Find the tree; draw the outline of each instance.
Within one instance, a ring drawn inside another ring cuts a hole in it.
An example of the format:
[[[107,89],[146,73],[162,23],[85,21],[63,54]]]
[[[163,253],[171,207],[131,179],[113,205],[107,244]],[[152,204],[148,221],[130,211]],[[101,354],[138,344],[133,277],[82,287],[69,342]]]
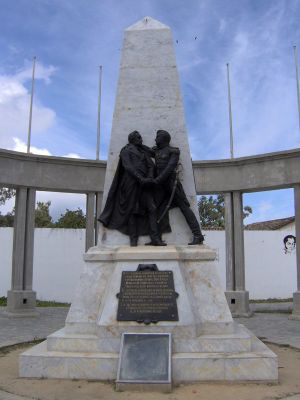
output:
[[[0,205],[4,205],[6,201],[7,200],[8,200],[14,196],[15,196],[15,191],[14,189],[2,187],[1,189],[0,187]]]
[[[14,210],[13,212],[9,212],[5,215],[2,215],[0,211],[0,227],[13,227],[14,223]]]
[[[40,228],[49,228],[53,227],[52,217],[50,216],[49,209],[51,204],[51,200],[47,202],[37,202],[37,204],[35,212],[35,227]]]
[[[198,202],[198,208],[200,216],[201,225],[204,227],[219,227],[224,228],[225,224],[225,220],[224,216],[225,212],[224,199],[224,195],[219,194],[215,199],[213,196],[201,196]],[[243,218],[245,218],[252,213],[252,208],[249,206],[245,206],[243,210]]]
[[[86,226],[86,218],[82,210],[83,209],[78,208],[78,209],[73,211],[73,210],[66,209],[65,213],[61,215],[57,222],[56,221],[55,227],[60,228],[71,228],[76,229],[85,228]]]

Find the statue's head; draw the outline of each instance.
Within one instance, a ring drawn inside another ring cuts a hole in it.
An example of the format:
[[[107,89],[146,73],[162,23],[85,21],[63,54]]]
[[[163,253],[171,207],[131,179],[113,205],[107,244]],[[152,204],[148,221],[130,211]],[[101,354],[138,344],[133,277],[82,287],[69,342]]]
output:
[[[128,142],[135,145],[141,145],[143,141],[142,142],[142,138],[139,132],[135,130],[136,131],[131,132],[128,136]]]
[[[165,146],[169,144],[171,140],[171,136],[167,131],[163,130],[158,130],[157,132],[155,141],[158,147],[161,147]]]

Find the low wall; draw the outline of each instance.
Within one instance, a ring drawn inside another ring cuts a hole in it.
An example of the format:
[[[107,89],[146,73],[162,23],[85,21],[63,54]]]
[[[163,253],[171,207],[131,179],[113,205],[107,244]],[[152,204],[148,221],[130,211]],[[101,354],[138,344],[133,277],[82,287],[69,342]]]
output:
[[[35,229],[34,267],[33,278],[33,288],[37,293],[39,299],[71,302],[73,296],[75,292],[81,269],[85,240],[85,230],[77,229]],[[283,238],[289,234],[296,234],[292,231],[245,231],[246,288],[250,293],[250,298],[254,299],[273,298],[283,298],[292,297],[292,293],[296,291],[297,280],[296,275],[296,256],[295,251],[288,253],[284,252]],[[10,287],[11,277],[11,261],[13,228],[0,228],[0,296],[5,296]],[[205,231],[206,239],[206,244],[215,249],[218,255],[217,263],[224,291],[226,286],[225,248],[225,231]]]

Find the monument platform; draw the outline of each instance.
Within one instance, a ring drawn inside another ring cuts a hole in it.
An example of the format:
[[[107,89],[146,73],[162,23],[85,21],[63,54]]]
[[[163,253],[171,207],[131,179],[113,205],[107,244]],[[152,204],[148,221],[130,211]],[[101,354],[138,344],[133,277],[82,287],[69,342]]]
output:
[[[278,377],[277,356],[243,326],[233,321],[218,275],[214,261],[216,253],[206,246],[181,246],[172,245],[164,247],[141,246],[136,248],[123,246],[111,248],[92,248],[84,257],[84,265],[76,295],[69,312],[65,327],[49,336],[46,341],[23,353],[20,358],[20,377],[77,379],[116,380],[122,333],[170,333],[172,338],[172,382],[212,381],[235,380],[276,381]],[[136,271],[139,264],[156,264],[159,271],[172,271],[174,279],[174,287],[177,294],[178,321],[162,321],[146,324],[133,321],[117,321],[118,301],[117,295],[120,291],[122,271]]]

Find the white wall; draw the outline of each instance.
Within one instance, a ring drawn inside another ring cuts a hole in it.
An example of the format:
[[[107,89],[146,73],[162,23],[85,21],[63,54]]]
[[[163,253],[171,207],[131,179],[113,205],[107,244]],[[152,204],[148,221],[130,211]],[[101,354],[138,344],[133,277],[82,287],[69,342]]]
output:
[[[34,269],[33,289],[37,291],[37,297],[41,299],[71,302],[79,278],[85,241],[85,230],[77,229],[36,229],[35,236]],[[287,234],[295,234],[294,230],[290,231],[245,231],[246,286],[250,293],[250,298],[256,299],[269,298],[282,298],[291,297],[296,290],[296,253],[285,254],[284,250],[283,239]],[[0,228],[0,296],[5,296],[10,287],[11,277],[11,260],[13,228]],[[217,250],[217,263],[223,286],[225,291],[226,274],[225,257],[225,231],[206,231],[206,244]]]
[[[37,297],[42,300],[71,301],[74,292],[76,288],[80,273],[85,245],[85,229],[47,229],[37,228],[35,232],[33,286],[33,290],[37,291]],[[0,228],[0,296],[6,296],[7,290],[10,289],[11,275],[11,260],[13,228]]]

